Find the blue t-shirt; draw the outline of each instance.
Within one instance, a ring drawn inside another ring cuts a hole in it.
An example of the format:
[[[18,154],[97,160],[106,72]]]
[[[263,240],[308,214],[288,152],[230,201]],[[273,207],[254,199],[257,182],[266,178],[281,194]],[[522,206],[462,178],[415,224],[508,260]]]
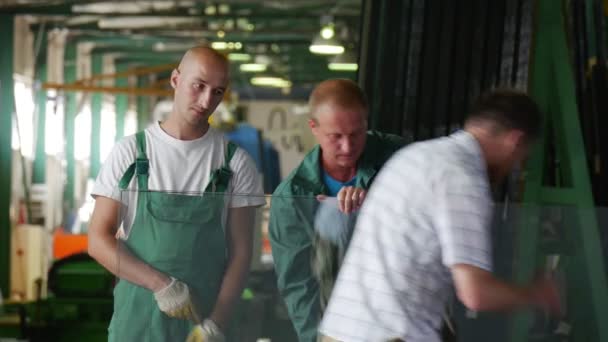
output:
[[[334,197],[336,196],[342,187],[347,186],[354,186],[356,183],[356,176],[347,182],[341,182],[333,178],[322,169],[321,172],[323,181],[326,186],[328,190],[328,195]]]

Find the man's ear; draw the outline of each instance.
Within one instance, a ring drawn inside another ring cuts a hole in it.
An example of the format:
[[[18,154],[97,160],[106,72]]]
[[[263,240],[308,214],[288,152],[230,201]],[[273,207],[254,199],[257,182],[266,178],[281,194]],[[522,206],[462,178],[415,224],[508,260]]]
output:
[[[509,130],[506,134],[506,135],[505,139],[511,150],[515,151],[516,149],[524,147],[526,143],[526,137],[525,133],[521,130],[515,129],[511,130]]]
[[[311,130],[316,128],[318,127],[318,123],[317,122],[314,118],[310,118],[308,121],[309,126],[311,129]]]
[[[175,69],[173,69],[170,79],[170,83],[173,89],[176,89],[177,85],[178,78],[180,74],[179,70]]]

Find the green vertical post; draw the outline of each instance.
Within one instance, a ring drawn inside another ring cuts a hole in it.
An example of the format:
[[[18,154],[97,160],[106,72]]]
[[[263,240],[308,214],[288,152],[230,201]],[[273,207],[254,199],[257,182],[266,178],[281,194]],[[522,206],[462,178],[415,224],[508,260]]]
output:
[[[46,161],[45,145],[46,139],[46,100],[47,102],[46,90],[41,88],[35,89],[35,94],[37,113],[37,118],[35,156],[33,167],[32,183],[36,184],[45,183]],[[36,78],[41,85],[47,81],[47,75],[46,54],[44,53],[42,57],[36,62]],[[44,50],[47,45],[46,38],[44,38],[41,44]]]
[[[100,156],[100,145],[101,141],[100,137],[101,119],[101,115],[103,95],[102,93],[97,92],[92,94],[91,99],[91,134],[90,157],[90,161],[89,178],[94,179],[97,175],[101,165]],[[100,54],[92,54],[92,74],[97,75],[102,74],[103,68],[103,56]]]
[[[11,140],[12,132],[12,115],[14,108],[13,56],[14,44],[14,15],[0,14],[0,41],[3,47],[0,51],[0,289],[4,297],[9,296],[10,259],[11,223],[10,219],[12,154]]]
[[[64,92],[65,96],[65,116],[64,129],[65,133],[66,177],[66,182],[64,190],[64,202],[65,210],[69,212],[75,209],[75,190],[74,186],[75,182],[75,120],[77,108],[76,96],[76,92]],[[64,59],[64,83],[72,83],[76,81],[77,63],[76,64],[77,50],[77,45],[73,42],[67,42],[66,45]]]
[[[115,97],[116,126],[116,134],[115,139],[118,140],[124,136],[124,131],[125,119],[128,108],[129,95],[125,94],[116,94]],[[115,87],[128,87],[128,77],[121,77],[116,79],[115,80]],[[126,71],[128,68],[127,64],[122,63],[120,64],[116,64],[116,72],[119,73]]]
[[[145,129],[148,123],[148,119],[150,115],[149,110],[149,98],[146,96],[137,96],[137,131],[141,131]],[[137,85],[139,88],[146,87],[148,84],[147,74],[146,76],[139,76],[137,79]]]
[[[586,31],[584,34],[586,35],[586,39],[588,46],[587,50],[589,59],[593,59],[597,57],[596,41],[596,37],[594,7],[595,0],[591,0],[589,1],[585,1]]]

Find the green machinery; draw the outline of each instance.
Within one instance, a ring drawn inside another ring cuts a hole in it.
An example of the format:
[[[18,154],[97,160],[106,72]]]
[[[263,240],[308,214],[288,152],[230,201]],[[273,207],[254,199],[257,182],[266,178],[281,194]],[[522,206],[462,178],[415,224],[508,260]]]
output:
[[[530,78],[530,92],[545,115],[544,135],[527,164],[522,208],[523,218],[516,235],[515,280],[522,282],[531,279],[534,271],[542,267],[548,256],[552,256],[555,266],[564,276],[566,311],[560,332],[547,336],[535,338],[530,332],[532,317],[529,313],[517,315],[512,321],[510,336],[511,342],[530,341],[608,341],[608,327],[605,323],[608,316],[608,288],[601,245],[600,228],[593,196],[576,100],[576,92],[564,14],[561,1],[541,0],[537,4],[537,14]],[[540,224],[554,218],[558,229],[551,234]]]
[[[0,312],[0,338],[11,338],[26,339],[30,341],[56,341],[61,342],[82,341],[85,336],[87,341],[107,341],[107,326],[113,310],[112,290],[115,278],[86,254],[75,254],[55,262],[49,272],[49,290],[52,294],[47,298],[24,303],[6,303],[1,309],[5,312]]]

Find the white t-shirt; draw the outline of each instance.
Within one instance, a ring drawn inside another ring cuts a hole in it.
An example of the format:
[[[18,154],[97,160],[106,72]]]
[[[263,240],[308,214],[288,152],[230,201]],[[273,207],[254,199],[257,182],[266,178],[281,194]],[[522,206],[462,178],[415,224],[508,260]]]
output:
[[[221,168],[225,162],[225,151],[228,141],[222,133],[210,128],[205,135],[197,139],[187,141],[176,139],[165,132],[158,122],[145,130],[146,142],[146,153],[149,163],[148,190],[198,194],[204,191],[209,182],[212,171]],[[137,178],[134,174],[127,191],[120,191],[118,184],[127,169],[135,160],[137,156],[136,136],[132,135],[123,138],[116,144],[107,159],[101,167],[92,192],[92,197],[103,196],[122,202],[122,228],[127,231],[132,224],[137,206]],[[252,159],[243,149],[237,147],[229,166],[233,173],[227,192],[230,196],[230,208],[251,206],[259,206],[265,204],[261,179],[260,175]]]
[[[478,143],[472,135],[463,131],[444,138],[409,145],[394,155],[379,173],[367,196],[358,218],[353,236],[339,274],[320,328],[322,334],[344,342],[359,341],[371,342],[399,338],[409,342],[440,342],[439,332],[445,307],[453,292],[453,285],[450,268],[459,262],[492,271],[492,258],[490,236],[490,221],[493,207],[485,163]]]

